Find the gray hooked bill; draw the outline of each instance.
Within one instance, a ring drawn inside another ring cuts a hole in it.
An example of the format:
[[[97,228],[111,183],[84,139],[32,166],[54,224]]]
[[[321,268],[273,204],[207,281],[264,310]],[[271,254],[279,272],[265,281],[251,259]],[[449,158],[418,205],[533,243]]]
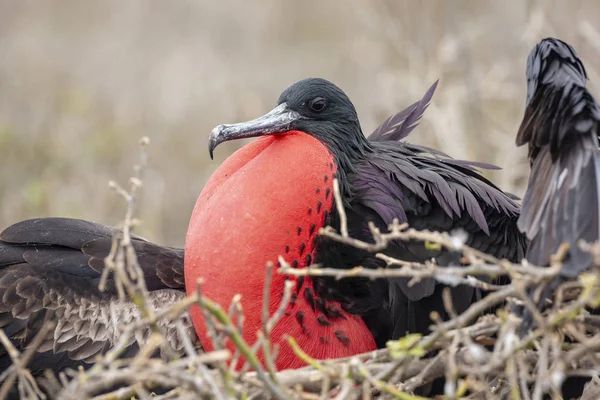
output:
[[[293,123],[303,117],[297,112],[289,109],[286,103],[282,103],[266,114],[256,119],[244,122],[233,124],[224,124],[216,126],[210,134],[208,147],[211,160],[213,157],[213,151],[222,142],[239,139],[257,137],[277,133],[281,133],[293,130]]]

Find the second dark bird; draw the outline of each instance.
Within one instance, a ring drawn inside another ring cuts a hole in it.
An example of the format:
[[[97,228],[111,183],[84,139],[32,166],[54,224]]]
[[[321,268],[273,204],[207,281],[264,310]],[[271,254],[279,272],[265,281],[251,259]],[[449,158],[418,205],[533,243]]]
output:
[[[558,278],[531,290],[531,295],[536,305],[542,307],[545,300],[560,283],[576,277],[592,265],[593,259],[590,253],[580,248],[578,241],[583,240],[591,243],[599,240],[599,197],[600,157],[598,136],[600,120],[600,107],[587,88],[587,72],[572,46],[558,39],[548,38],[539,42],[530,53],[527,62],[527,95],[525,115],[519,129],[516,141],[518,146],[528,144],[531,173],[528,186],[522,202],[522,209],[518,224],[520,230],[526,234],[530,242],[526,255],[527,261],[540,266],[549,266],[551,256],[556,253],[563,242],[570,246]],[[534,324],[531,312],[520,308],[519,313],[523,315],[522,334],[526,333]]]

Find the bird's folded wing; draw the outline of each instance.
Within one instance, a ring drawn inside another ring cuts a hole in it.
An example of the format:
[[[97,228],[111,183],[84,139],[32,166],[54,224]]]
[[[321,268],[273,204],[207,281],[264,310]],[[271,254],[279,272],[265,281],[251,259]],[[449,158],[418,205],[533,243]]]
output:
[[[562,272],[565,277],[574,277],[592,263],[591,254],[581,250],[577,243],[581,239],[592,242],[599,239],[599,186],[600,157],[598,146],[598,132],[600,125],[600,107],[587,89],[585,68],[570,46],[557,40],[544,40],[533,49],[529,57],[527,69],[528,83],[528,102],[516,139],[516,145],[528,144],[531,172],[528,187],[522,203],[522,211],[519,221],[519,227],[531,241],[526,258],[536,265],[549,265],[551,254],[555,254],[562,242],[569,244],[569,255]]]
[[[449,158],[402,142],[390,141],[373,142],[377,154],[358,166],[355,174],[352,178],[354,196],[350,205],[356,209],[367,209],[361,213],[368,216],[383,231],[396,217],[401,222],[408,222],[411,228],[447,232],[459,229],[466,233],[466,244],[496,257],[519,261],[523,256],[526,243],[525,237],[516,229],[519,208],[511,196],[503,192],[478,173],[474,164]],[[409,284],[409,278],[390,279],[390,292],[389,307],[394,325],[394,338],[408,331],[426,332],[430,323],[429,314],[435,310],[443,319],[446,314],[442,296],[443,286],[432,279],[423,279],[416,283]],[[439,265],[460,265],[460,254],[416,241],[392,243],[383,253],[402,260],[422,262],[434,258]],[[474,301],[481,297],[482,293],[470,286],[461,285],[450,288],[456,312],[462,312]]]
[[[47,368],[58,369],[81,362],[91,362],[96,356],[112,347],[122,336],[122,330],[129,324],[142,318],[141,312],[130,299],[118,299],[114,285],[110,279],[106,292],[98,289],[104,258],[109,253],[112,243],[112,228],[99,224],[71,219],[49,218],[25,221],[7,228],[0,236],[0,326],[19,350],[25,349],[47,320],[56,324],[29,365],[35,374]],[[185,297],[183,278],[183,250],[163,248],[136,237],[133,241],[148,285],[151,306],[157,310],[164,308]],[[165,321],[161,323],[172,346],[177,351],[182,351],[183,346],[174,328],[168,328]],[[198,341],[188,316],[184,314],[182,321],[193,343]],[[11,362],[5,349],[0,349],[0,369],[7,367]],[[137,350],[136,338],[132,338],[128,344],[130,352]],[[148,331],[136,337],[143,340]]]

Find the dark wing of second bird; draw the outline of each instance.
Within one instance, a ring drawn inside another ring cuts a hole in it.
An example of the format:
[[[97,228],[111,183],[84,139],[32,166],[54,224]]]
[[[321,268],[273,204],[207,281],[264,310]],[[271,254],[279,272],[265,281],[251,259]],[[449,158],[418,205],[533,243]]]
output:
[[[525,257],[535,265],[544,266],[550,264],[550,257],[557,252],[561,243],[569,244],[569,249],[560,276],[533,300],[539,305],[548,294],[561,280],[575,277],[593,263],[592,255],[578,246],[579,239],[595,243],[599,238],[600,218],[599,205],[600,152],[598,148],[598,135],[600,127],[600,107],[586,87],[587,76],[583,64],[571,46],[557,39],[549,38],[541,41],[530,53],[527,66],[528,96],[525,114],[516,139],[517,145],[528,144],[531,173],[528,187],[523,200],[519,227],[531,241]],[[522,325],[524,334],[532,322],[530,313],[524,312],[525,321]]]
[[[373,239],[367,223],[371,221],[384,232],[395,217],[413,228],[448,232],[459,229],[467,233],[466,244],[489,254],[517,262],[523,258],[527,241],[517,228],[519,209],[514,196],[503,192],[478,173],[476,168],[496,168],[487,164],[457,160],[435,150],[402,141],[414,128],[429,102],[435,88],[435,83],[421,100],[388,120],[369,137],[375,152],[357,166],[356,172],[349,177],[353,197],[347,210],[350,236],[368,241]],[[442,291],[445,286],[432,279],[426,279],[412,286],[408,286],[409,279],[373,280],[328,282],[329,296],[341,299],[345,307],[362,315],[381,347],[388,339],[401,337],[407,333],[427,333],[431,324],[430,312],[437,311],[443,319],[448,317],[443,304]],[[422,262],[434,258],[439,265],[460,265],[460,254],[443,250],[433,250],[420,242],[395,242],[383,252],[402,260]],[[328,242],[327,247],[346,261],[342,268],[357,265],[369,267],[385,267],[384,263],[372,254]],[[460,285],[451,288],[454,309],[460,313],[485,294],[470,286]]]
[[[530,100],[517,136],[517,145],[528,144],[531,173],[528,188],[524,197],[522,216],[519,221],[519,226],[532,241],[527,253],[527,259],[537,265],[547,265],[562,242],[570,244],[569,257],[561,274],[572,278],[589,266],[592,260],[589,253],[580,249],[576,242],[580,239],[595,241],[599,236],[598,179],[600,168],[600,154],[598,150],[598,131],[600,127],[600,108],[585,86],[586,75],[583,65],[570,46],[556,39],[545,39],[532,51],[528,65]]]
[[[113,278],[109,279],[105,292],[98,289],[105,258],[111,249],[113,229],[107,226],[87,221],[63,218],[44,218],[18,222],[0,233],[0,326],[20,351],[27,347],[46,321],[51,321],[56,324],[28,365],[34,375],[38,375],[48,368],[56,371],[92,362],[96,356],[112,348],[121,337],[121,328],[141,318],[138,307],[129,300],[119,300]],[[132,240],[140,265],[144,271],[152,305],[157,311],[185,297],[183,273],[183,250],[157,246],[137,236]],[[183,347],[175,328],[164,325],[163,329],[174,350],[182,353]],[[197,338],[190,319],[186,314],[182,319],[186,332],[194,342]],[[4,370],[12,363],[4,347],[0,351],[0,370]],[[134,355],[138,344],[132,339],[124,356]]]

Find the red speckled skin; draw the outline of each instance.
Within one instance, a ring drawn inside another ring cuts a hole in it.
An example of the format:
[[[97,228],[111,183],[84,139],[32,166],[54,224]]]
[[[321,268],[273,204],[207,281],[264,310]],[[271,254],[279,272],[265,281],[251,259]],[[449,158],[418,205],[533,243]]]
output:
[[[226,309],[235,293],[241,293],[245,319],[243,332],[245,340],[252,345],[256,340],[256,332],[261,329],[262,303],[266,261],[276,262],[280,254],[291,264],[296,259],[299,268],[305,267],[309,253],[314,258],[314,239],[323,223],[325,210],[331,210],[333,202],[332,183],[336,167],[332,155],[323,144],[313,137],[303,132],[294,131],[284,134],[263,137],[237,151],[218,168],[204,188],[198,199],[189,224],[185,250],[185,274],[187,293],[193,293],[198,278],[204,278],[203,293]],[[287,313],[272,331],[271,340],[281,346],[276,365],[278,369],[295,368],[305,365],[293,353],[283,337],[290,334],[310,356],[320,359],[343,357],[376,349],[375,341],[363,320],[359,317],[344,313],[337,303],[328,302],[326,306],[341,312],[342,317],[326,318],[318,308],[313,309],[306,293],[312,289],[312,282],[305,280],[294,304],[288,307]],[[274,272],[270,297],[270,314],[279,306],[285,277]],[[212,350],[200,311],[195,306],[191,311],[194,324],[205,350]]]

